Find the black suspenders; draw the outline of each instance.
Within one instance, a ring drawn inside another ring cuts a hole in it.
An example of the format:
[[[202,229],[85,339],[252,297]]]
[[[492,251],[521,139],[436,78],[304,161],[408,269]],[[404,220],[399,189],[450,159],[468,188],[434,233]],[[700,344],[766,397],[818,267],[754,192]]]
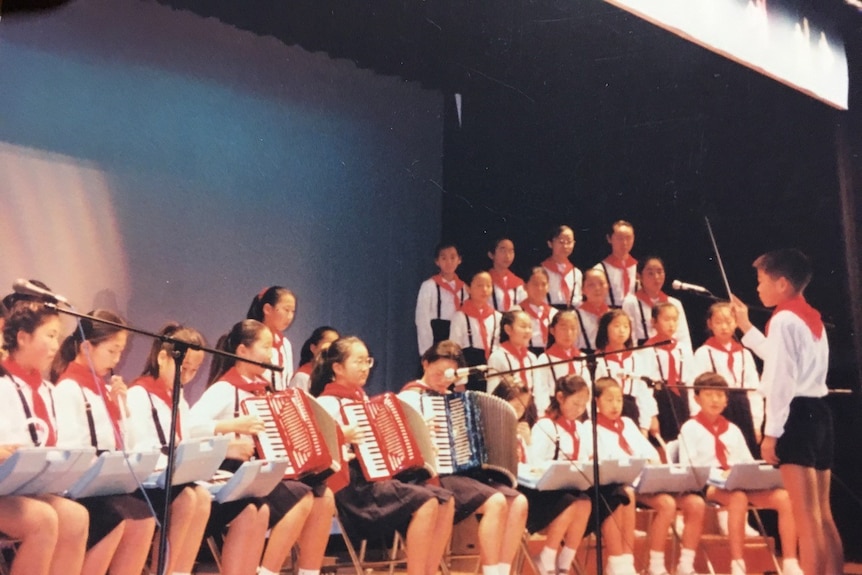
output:
[[[25,416],[28,421],[28,430],[34,446],[40,446],[41,444],[38,439],[38,435],[30,406],[25,397],[21,386],[16,377],[9,375],[15,385]],[[52,414],[56,422],[56,408],[54,402],[53,395],[49,387],[48,389],[48,393],[51,400],[51,406]],[[33,390],[32,393],[38,393],[38,390]],[[51,425],[51,422],[46,422],[46,424]]]

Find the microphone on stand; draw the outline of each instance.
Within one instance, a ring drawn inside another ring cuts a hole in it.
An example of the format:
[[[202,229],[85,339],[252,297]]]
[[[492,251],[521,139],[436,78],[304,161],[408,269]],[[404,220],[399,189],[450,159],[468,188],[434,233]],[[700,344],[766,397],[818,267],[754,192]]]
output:
[[[674,290],[681,291],[689,291],[704,294],[712,295],[710,291],[705,287],[680,281],[681,280],[674,280],[671,285]]]
[[[488,372],[490,368],[486,365],[476,365],[478,366],[459,368],[455,369],[451,368],[444,370],[444,378],[451,380],[459,380],[465,377],[476,374],[484,374]]]
[[[69,305],[68,299],[61,295],[53,293],[51,290],[40,286],[33,282],[19,278],[13,284],[12,288],[15,293],[48,300],[51,303],[59,303]]]

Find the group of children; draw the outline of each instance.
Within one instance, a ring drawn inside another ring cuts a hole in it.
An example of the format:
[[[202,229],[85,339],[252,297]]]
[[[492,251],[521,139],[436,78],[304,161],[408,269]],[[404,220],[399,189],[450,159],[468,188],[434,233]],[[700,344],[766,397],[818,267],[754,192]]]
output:
[[[727,508],[733,575],[745,573],[742,545],[748,503],[778,509],[785,573],[841,573],[841,544],[829,508],[829,472],[832,450],[831,418],[824,401],[828,346],[820,317],[801,297],[811,275],[807,259],[794,249],[768,253],[756,261],[761,301],[777,308],[765,335],[752,326],[741,300],[713,305],[707,322],[713,336],[693,354],[681,304],[663,293],[664,265],[657,257],[636,264],[629,254],[635,234],[628,222],[616,222],[609,238],[613,254],[583,275],[567,261],[575,241],[571,228],[559,227],[548,241],[552,254],[524,283],[507,271],[514,255],[511,240],[499,241],[490,254],[494,269],[476,274],[467,286],[454,275],[461,258],[451,246],[437,253],[441,274],[423,285],[419,296],[432,302],[417,314],[423,376],[405,385],[398,396],[424,414],[435,396],[450,394],[460,366],[486,364],[492,369],[484,380],[467,383],[508,400],[520,418],[519,445],[524,463],[539,467],[552,460],[662,459],[656,447],[677,440],[682,462],[724,469],[752,458],[757,446],[768,463],[779,464],[786,489],[752,493],[709,488],[703,493],[638,495],[627,485],[602,486],[600,497],[576,491],[544,492],[509,486],[480,469],[441,475],[406,474],[379,481],[369,481],[356,457],[361,445],[374,440],[347,417],[350,406],[369,401],[363,389],[375,361],[363,342],[324,325],[303,344],[299,368],[293,372],[293,349],[284,334],[296,312],[296,295],[281,286],[267,288],[254,297],[247,314],[216,345],[240,360],[214,359],[203,396],[191,408],[181,393],[176,441],[222,434],[232,437],[223,469],[232,471],[256,455],[252,436],[263,431],[263,421],[240,410],[243,399],[294,386],[311,392],[339,425],[347,480],[336,488],[324,481],[283,480],[269,496],[215,505],[205,489],[193,484],[76,501],[53,496],[0,496],[0,532],[19,541],[11,573],[141,573],[147,560],[162,503],[170,500],[172,519],[167,537],[168,573],[191,573],[203,536],[223,534],[222,573],[278,573],[295,543],[299,543],[298,575],[318,575],[335,512],[351,537],[401,532],[405,535],[410,575],[436,574],[454,524],[475,514],[483,575],[508,575],[525,528],[548,535],[537,561],[544,574],[568,571],[581,540],[599,517],[612,575],[634,575],[634,514],[636,502],[656,510],[648,535],[650,575],[665,574],[664,539],[680,510],[685,519],[677,575],[691,574],[707,500]],[[193,348],[178,356],[176,341],[201,346],[204,337],[192,328],[171,323],[160,332],[169,339],[155,340],[140,377],[128,384],[113,373],[127,343],[122,318],[104,309],[89,314],[108,323],[84,319],[62,343],[59,312],[32,297],[7,296],[0,381],[0,462],[21,446],[90,447],[100,450],[167,450],[172,386],[179,356],[182,385],[193,381],[205,357]],[[743,342],[765,360],[759,387],[767,401],[729,388],[757,388],[758,376],[750,352],[733,337],[738,326],[744,334]],[[592,428],[584,422],[592,384],[595,391],[598,452],[592,453]],[[599,352],[594,372],[586,366],[585,352]],[[450,432],[427,418],[429,435]],[[284,369],[273,374],[258,364],[271,363]],[[634,340],[654,346],[632,352]]]
[[[664,293],[665,267],[660,257],[650,256],[637,262],[630,256],[635,230],[629,222],[617,221],[606,235],[612,254],[582,274],[568,260],[574,245],[574,233],[567,225],[552,229],[547,241],[552,254],[523,281],[508,270],[514,260],[514,243],[508,238],[497,240],[488,252],[493,268],[475,273],[466,284],[455,275],[461,257],[453,244],[440,244],[436,261],[442,272],[422,285],[417,302],[416,320],[420,349],[447,337],[461,346],[467,365],[481,367],[485,377],[471,376],[467,388],[492,392],[505,373],[517,376],[532,396],[524,417],[531,426],[550,405],[555,384],[563,376],[579,375],[588,383],[611,377],[621,389],[622,414],[633,421],[643,438],[661,451],[669,441],[686,442],[681,428],[706,416],[698,394],[692,388],[700,374],[715,373],[729,386],[721,412],[742,436],[748,457],[761,457],[780,466],[801,535],[801,559],[806,572],[840,573],[841,544],[829,508],[829,468],[832,456],[831,420],[825,403],[828,345],[820,315],[801,296],[811,277],[810,263],[799,250],[772,251],[755,261],[762,303],[775,309],[771,338],[752,327],[746,306],[739,300],[713,303],[705,321],[710,337],[694,351],[682,302]],[[739,506],[720,496],[729,532],[738,528]],[[764,361],[764,376],[759,376],[752,351]],[[771,499],[765,503],[788,510],[789,503]],[[789,532],[787,514],[779,526],[783,538]],[[594,373],[587,369],[587,355],[597,360]],[[795,545],[791,546],[789,567],[794,572]],[[685,516],[694,513],[690,505],[679,502]],[[658,515],[669,522],[677,510]],[[775,450],[784,436],[785,454]],[[735,337],[738,329],[745,335],[741,342]]]

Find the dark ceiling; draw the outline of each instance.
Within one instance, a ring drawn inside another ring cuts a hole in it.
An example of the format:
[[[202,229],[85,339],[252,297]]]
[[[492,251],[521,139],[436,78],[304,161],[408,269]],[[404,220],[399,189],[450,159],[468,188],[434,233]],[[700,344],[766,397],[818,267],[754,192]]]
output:
[[[520,0],[516,1],[424,0],[377,1],[373,0],[148,0],[220,21],[255,34],[273,36],[288,45],[297,45],[307,50],[353,61],[360,67],[422,83],[426,87],[455,93],[477,76],[524,93],[527,98],[542,92],[548,74],[536,77],[536,69],[545,69],[549,58],[567,66],[576,60],[582,72],[593,62],[603,66],[609,61],[625,63],[640,46],[653,48],[652,38],[668,34],[600,0]],[[858,55],[862,53],[862,14],[842,0],[766,0],[771,8],[780,7],[807,16],[815,25],[840,34],[845,40],[852,70],[851,81],[862,74]],[[4,17],[56,7],[70,0],[0,0],[0,11]],[[854,82],[851,86],[851,100],[857,96]]]
[[[582,65],[625,59],[641,45],[648,46],[654,36],[667,34],[600,0],[529,0],[511,1],[439,0],[435,1],[407,0],[381,2],[373,0],[155,0],[179,10],[187,10],[257,34],[274,36],[289,45],[298,45],[309,51],[322,51],[334,58],[345,58],[381,74],[396,75],[445,92],[455,92],[477,75],[524,92],[527,96],[541,91],[544,78],[534,76],[537,61],[557,58],[563,66],[576,59]],[[862,37],[862,17],[841,0],[768,0],[771,7],[782,1],[786,8],[808,16],[814,24],[838,32],[846,39],[852,67],[860,68],[855,59]]]

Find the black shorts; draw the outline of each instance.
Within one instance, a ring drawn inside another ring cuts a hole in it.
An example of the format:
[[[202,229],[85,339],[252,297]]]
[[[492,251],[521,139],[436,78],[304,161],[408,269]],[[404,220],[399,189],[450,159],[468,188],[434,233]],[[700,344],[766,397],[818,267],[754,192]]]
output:
[[[829,470],[833,464],[834,434],[831,412],[824,398],[802,397],[795,397],[791,402],[788,416],[783,433],[776,442],[776,454],[781,464],[793,464],[805,467],[812,467],[818,470]]]

